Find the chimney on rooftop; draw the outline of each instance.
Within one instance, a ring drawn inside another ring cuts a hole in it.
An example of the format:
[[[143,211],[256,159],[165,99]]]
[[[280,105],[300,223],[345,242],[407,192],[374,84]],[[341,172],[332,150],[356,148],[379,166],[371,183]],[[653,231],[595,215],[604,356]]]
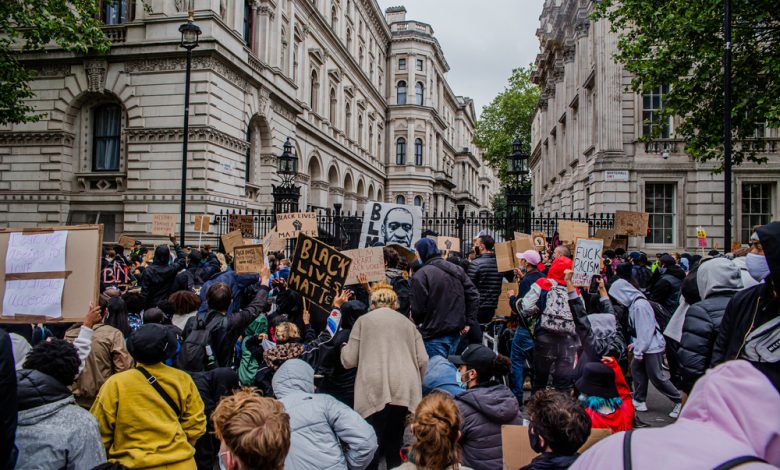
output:
[[[402,22],[406,20],[406,13],[407,11],[404,6],[396,6],[392,7],[388,7],[386,10],[386,20],[389,25],[396,22]]]

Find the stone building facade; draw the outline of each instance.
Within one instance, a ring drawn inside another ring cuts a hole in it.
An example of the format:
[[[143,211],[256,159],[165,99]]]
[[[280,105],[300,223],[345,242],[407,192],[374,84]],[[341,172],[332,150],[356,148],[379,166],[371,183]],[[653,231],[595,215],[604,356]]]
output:
[[[534,207],[547,212],[613,212],[618,209],[650,212],[650,236],[631,238],[631,245],[651,252],[678,249],[697,249],[696,231],[699,226],[708,233],[710,249],[723,240],[724,185],[722,174],[712,173],[717,164],[695,162],[684,150],[684,142],[674,136],[677,118],[662,123],[656,113],[663,105],[664,88],[643,96],[630,92],[631,75],[612,58],[616,52],[617,37],[606,20],[590,21],[592,2],[587,0],[545,0],[537,34],[540,44],[534,79],[543,92],[532,125],[533,137],[531,163]],[[780,132],[776,129],[760,129],[755,136],[765,142],[764,152],[769,161],[762,165],[747,163],[733,169],[733,240],[745,243],[753,225],[778,219],[780,212]],[[647,145],[637,140],[655,126],[660,127],[661,137]],[[752,141],[735,145],[756,145]]]
[[[361,210],[367,200],[403,201],[424,206],[425,211],[452,211],[459,203],[474,211],[486,208],[498,187],[497,178],[482,162],[480,150],[470,144],[475,118],[472,100],[454,95],[446,81],[447,64],[430,26],[406,20],[403,7],[389,9],[386,18],[374,0],[193,0],[195,22],[202,30],[199,46],[193,52],[190,104],[187,192],[188,219],[224,209],[263,209],[272,207],[272,185],[278,182],[276,159],[289,136],[299,159],[300,207],[330,207],[339,202],[346,211]],[[0,127],[0,226],[101,222],[106,226],[105,240],[117,239],[119,233],[148,234],[153,213],[179,213],[182,148],[185,57],[177,28],[187,19],[188,0],[138,2],[119,0],[103,7],[102,18],[113,47],[106,56],[77,56],[52,48],[44,54],[22,55],[23,61],[38,70],[31,86],[37,94],[30,104],[45,117],[38,122]],[[397,104],[400,78],[424,84],[420,103],[413,84],[407,91],[406,105]],[[397,162],[399,137],[405,136],[406,161]],[[408,70],[399,70],[400,58],[407,57]],[[419,59],[424,61],[422,73],[416,69]]]

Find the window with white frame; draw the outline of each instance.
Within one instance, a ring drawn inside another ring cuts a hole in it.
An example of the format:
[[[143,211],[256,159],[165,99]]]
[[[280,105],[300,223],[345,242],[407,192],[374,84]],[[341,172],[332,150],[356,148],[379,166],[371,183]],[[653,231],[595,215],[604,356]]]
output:
[[[406,141],[403,137],[399,137],[396,142],[396,165],[406,165],[405,159],[406,153]]]
[[[406,70],[406,58],[399,58],[398,61],[398,69],[401,70]]]
[[[648,136],[655,135],[657,132],[657,137],[666,139],[670,137],[671,127],[671,116],[663,116],[664,102],[664,97],[669,91],[669,86],[665,85],[654,89],[648,93],[643,95],[643,108],[642,112],[643,122],[643,135]]]
[[[649,234],[644,241],[649,244],[673,244],[675,238],[674,234],[675,230],[675,201],[676,183],[647,183],[645,186],[645,212],[649,213]]]
[[[405,105],[407,98],[407,86],[405,81],[399,81],[397,85],[397,105]]]
[[[122,110],[120,106],[116,104],[104,104],[95,107],[93,110],[93,131],[93,144],[92,167],[93,171],[119,171],[120,167],[120,152],[122,117]]]
[[[423,71],[424,67],[424,63],[423,59],[417,59],[416,62],[416,70],[419,71]]]
[[[741,236],[739,241],[743,243],[747,243],[753,231],[753,227],[757,225],[764,225],[770,222],[772,218],[771,202],[772,188],[772,183],[743,183],[741,194]]]

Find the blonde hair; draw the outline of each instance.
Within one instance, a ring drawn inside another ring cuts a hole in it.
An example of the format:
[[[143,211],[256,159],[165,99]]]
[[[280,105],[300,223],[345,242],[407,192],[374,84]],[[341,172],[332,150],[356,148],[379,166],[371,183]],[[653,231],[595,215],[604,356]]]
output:
[[[437,470],[451,467],[458,470],[460,459],[458,443],[461,420],[457,406],[451,397],[443,393],[432,393],[427,396],[417,405],[412,422],[416,441],[412,448],[416,465],[418,470]]]
[[[291,434],[290,419],[282,404],[275,399],[258,396],[252,388],[245,388],[221,400],[212,415],[216,436],[225,443],[232,453],[240,462],[242,467],[248,469],[257,469],[282,470],[291,442]]]
[[[285,342],[300,340],[301,336],[300,331],[296,324],[289,322],[282,322],[276,326],[274,331],[274,335],[278,343],[287,343]]]
[[[373,285],[371,289],[370,302],[373,308],[387,307],[393,309],[397,308],[398,297],[391,285],[390,285],[385,282],[378,282]]]

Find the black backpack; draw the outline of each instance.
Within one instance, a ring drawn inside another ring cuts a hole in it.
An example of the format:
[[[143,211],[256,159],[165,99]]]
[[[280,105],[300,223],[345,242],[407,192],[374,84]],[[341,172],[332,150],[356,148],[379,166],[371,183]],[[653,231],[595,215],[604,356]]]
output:
[[[216,365],[214,349],[212,343],[212,333],[225,318],[221,315],[217,315],[207,325],[204,318],[199,315],[195,317],[195,328],[192,329],[182,343],[176,362],[176,368],[190,372],[201,372]]]
[[[653,311],[656,323],[656,328],[662,335],[671,319],[672,315],[664,306],[657,302],[641,297],[649,303]],[[633,325],[631,325],[629,321],[630,333],[632,336],[636,336],[636,332]]]
[[[405,316],[409,316],[410,312],[410,286],[408,280],[403,276],[398,276],[392,279],[391,285],[398,298],[398,311]]]

